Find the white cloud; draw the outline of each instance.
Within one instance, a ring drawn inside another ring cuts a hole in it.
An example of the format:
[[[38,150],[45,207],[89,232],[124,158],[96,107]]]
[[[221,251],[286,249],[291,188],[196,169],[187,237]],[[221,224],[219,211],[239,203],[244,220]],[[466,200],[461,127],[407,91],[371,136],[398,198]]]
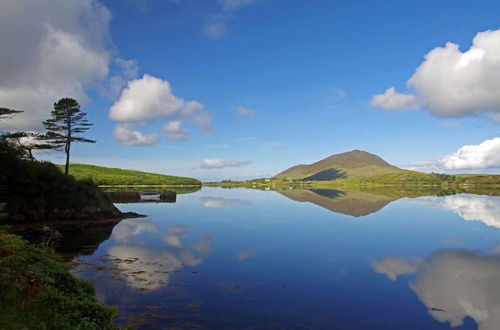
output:
[[[240,167],[248,165],[252,162],[250,161],[237,161],[221,159],[211,158],[207,158],[209,159],[204,159],[202,164],[200,167],[204,169],[219,169],[229,167]]]
[[[480,221],[489,226],[495,227],[500,229],[500,198],[495,196],[462,194],[460,195],[456,195],[441,197],[421,197],[413,200],[414,202],[436,207],[454,212],[465,220],[472,221]]]
[[[114,134],[115,138],[122,144],[128,146],[145,146],[152,145],[158,141],[159,135],[155,133],[148,134],[144,134],[138,131],[133,129],[131,125],[126,123],[120,123],[115,127]]]
[[[172,121],[168,123],[164,126],[164,129],[167,134],[168,138],[172,140],[184,141],[187,140],[187,134],[182,128],[182,122],[179,120],[175,120],[177,121]]]
[[[211,20],[206,23],[203,27],[202,31],[205,36],[209,39],[213,40],[218,39],[227,34],[227,28],[225,22],[228,18],[233,18],[232,13],[237,10],[244,7],[255,3],[255,0],[218,0],[221,8],[221,12],[217,14],[212,16]]]
[[[108,9],[97,1],[89,0],[53,0],[50,6],[43,2],[20,0],[16,1],[1,1],[0,6],[0,44],[9,46],[2,47],[2,56],[0,60],[0,104],[5,107],[24,110],[25,112],[8,121],[4,121],[2,125],[7,128],[40,129],[42,121],[48,117],[53,103],[62,97],[72,97],[84,104],[87,100],[86,89],[94,87],[108,75],[110,58],[108,25],[111,15]]]
[[[176,140],[187,140],[187,132],[182,129],[183,122],[187,121],[198,125],[202,131],[210,131],[211,127],[211,119],[209,114],[204,110],[204,106],[200,102],[194,101],[187,101],[174,95],[169,82],[146,74],[142,78],[129,81],[127,87],[122,92],[119,100],[112,105],[109,112],[109,117],[116,121],[124,122],[143,121],[166,118],[170,120],[163,128],[169,139]],[[137,141],[137,143],[133,142],[126,144],[131,145],[142,145],[155,143],[158,136],[152,134],[145,136],[138,132],[134,131],[134,139],[130,134],[126,135],[131,137],[130,141]],[[116,127],[127,128],[127,132],[131,132],[130,125],[119,125]],[[135,71],[133,63],[130,70],[134,73]],[[129,141],[129,139],[123,138],[118,141]]]
[[[461,117],[473,114],[487,112],[500,112],[500,95],[498,88],[500,81],[500,30],[488,30],[477,34],[474,38],[471,47],[462,53],[457,44],[449,42],[443,47],[435,48],[425,55],[425,60],[416,70],[414,74],[407,82],[408,86],[415,91],[414,96],[418,104],[426,109],[432,114],[438,117]],[[372,106],[383,107],[384,103],[372,101]],[[398,102],[390,106],[395,109]],[[401,101],[402,107],[408,105]],[[394,96],[398,94],[394,89]]]
[[[410,169],[428,171],[452,170],[475,169],[496,168],[500,168],[500,138],[497,137],[492,139],[486,140],[479,144],[475,145],[466,145],[460,148],[455,152],[449,155],[446,155],[434,160],[423,161],[410,166]]]
[[[414,95],[408,94],[404,94],[396,92],[394,87],[390,87],[382,94],[374,95],[370,103],[372,107],[376,107],[381,108],[388,111],[395,110],[399,110],[407,108],[416,108],[416,99]]]
[[[219,2],[223,9],[227,11],[231,11],[236,10],[238,9],[254,3],[256,1],[254,0],[219,0]]]
[[[203,28],[203,32],[206,37],[213,40],[219,38],[223,36],[227,33],[227,29],[224,23],[220,22],[211,22],[206,24]]]
[[[239,106],[234,110],[236,114],[240,115],[241,116],[255,116],[255,111],[252,110],[248,108],[241,106]]]
[[[109,115],[112,120],[119,121],[140,121],[152,119],[162,118],[175,115],[185,106],[186,102],[173,94],[169,82],[146,74],[140,79],[136,79],[128,82],[127,88],[123,90],[120,98],[110,109]]]

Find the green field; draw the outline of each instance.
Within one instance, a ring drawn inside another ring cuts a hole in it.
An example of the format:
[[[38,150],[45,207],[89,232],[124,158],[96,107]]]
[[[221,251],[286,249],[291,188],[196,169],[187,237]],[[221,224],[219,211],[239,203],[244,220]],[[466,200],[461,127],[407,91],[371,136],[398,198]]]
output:
[[[70,167],[69,173],[78,180],[90,180],[99,185],[124,185],[128,186],[141,185],[190,185],[197,186],[202,185],[200,181],[194,178],[182,177],[158,174],[129,170],[82,164],[71,164]],[[64,165],[57,165],[61,171],[64,171]]]

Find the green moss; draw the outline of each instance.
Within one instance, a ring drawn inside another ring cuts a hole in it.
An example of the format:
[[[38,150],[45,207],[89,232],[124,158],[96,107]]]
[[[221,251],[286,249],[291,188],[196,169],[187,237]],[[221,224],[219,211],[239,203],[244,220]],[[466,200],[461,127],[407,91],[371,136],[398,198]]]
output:
[[[39,248],[29,244],[18,236],[12,234],[0,227],[0,329],[116,329],[113,320],[117,313],[117,309],[113,307],[107,307],[96,301],[94,289],[91,283],[77,278],[71,274],[69,266],[62,263],[58,256],[48,249]]]

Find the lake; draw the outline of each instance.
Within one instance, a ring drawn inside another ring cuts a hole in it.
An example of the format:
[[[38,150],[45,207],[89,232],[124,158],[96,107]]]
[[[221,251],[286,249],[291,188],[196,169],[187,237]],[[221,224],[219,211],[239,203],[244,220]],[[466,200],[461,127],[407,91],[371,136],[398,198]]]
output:
[[[140,329],[165,328],[262,329],[473,329],[500,329],[500,197],[466,194],[401,198],[395,194],[325,190],[284,189],[280,191],[269,191],[204,187],[201,191],[177,195],[177,203],[142,203],[116,204],[121,211],[146,214],[147,218],[129,219],[82,234],[95,238],[95,243],[81,243],[73,255],[74,273],[95,283],[98,298],[103,302],[120,308],[119,323],[133,325]]]

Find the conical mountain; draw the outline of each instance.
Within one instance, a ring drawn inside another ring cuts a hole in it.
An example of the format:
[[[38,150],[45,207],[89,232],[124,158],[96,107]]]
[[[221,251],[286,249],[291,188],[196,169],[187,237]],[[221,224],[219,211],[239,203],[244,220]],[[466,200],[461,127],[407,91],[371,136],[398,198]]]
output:
[[[336,154],[309,165],[296,165],[276,175],[276,178],[301,180],[310,181],[333,180],[340,178],[350,178],[371,176],[375,175],[392,173],[405,172],[405,171],[388,163],[379,156],[360,150],[354,150],[352,151]]]

